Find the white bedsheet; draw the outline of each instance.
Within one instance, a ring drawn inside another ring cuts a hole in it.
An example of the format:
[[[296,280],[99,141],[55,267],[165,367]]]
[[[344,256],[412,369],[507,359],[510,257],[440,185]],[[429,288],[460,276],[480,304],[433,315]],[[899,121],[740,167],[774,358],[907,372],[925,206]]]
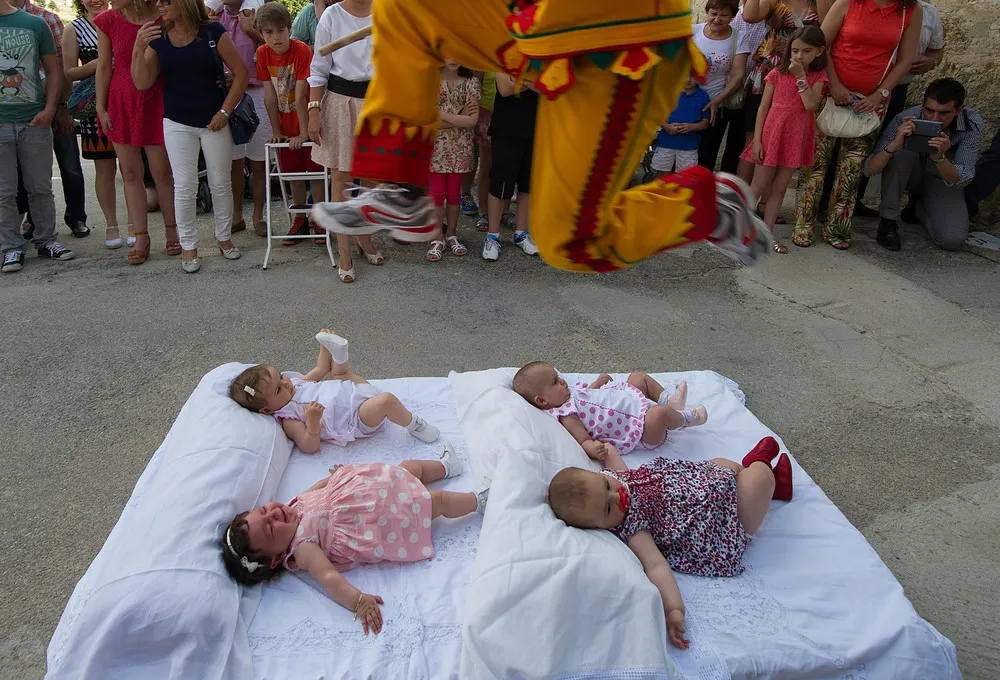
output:
[[[347,579],[362,590],[383,596],[384,632],[366,637],[350,613],[328,598],[308,575],[285,574],[272,583],[263,585],[258,608],[248,630],[255,677],[262,680],[321,680],[365,678],[421,680],[457,678],[461,647],[461,624],[472,563],[482,522],[478,515],[454,520],[436,518],[432,529],[436,555],[432,560],[403,565],[389,563],[361,567],[345,573]],[[439,451],[437,444],[424,444],[391,424],[385,431],[368,440],[355,442],[346,447],[325,445],[317,456],[306,456],[295,449],[274,498],[285,502],[326,474],[333,464],[378,461],[395,463],[414,458],[435,458]],[[452,442],[462,459],[468,461],[447,378],[410,378],[373,381],[381,389],[395,393],[410,409],[441,429],[441,436]],[[431,488],[465,491],[473,490],[473,476],[467,471],[461,476],[431,484]]]
[[[513,369],[451,375],[459,416],[476,473],[494,478],[474,568],[463,635],[462,677],[601,678],[688,678],[695,680],[774,678],[860,680],[927,678],[953,680],[960,678],[953,644],[916,614],[895,578],[866,541],[793,459],[795,498],[791,503],[775,503],[744,557],[747,572],[735,578],[714,579],[677,575],[687,609],[687,630],[692,646],[685,652],[667,646],[657,595],[627,547],[608,533],[570,529],[552,515],[544,500],[548,479],[563,466],[593,466],[562,426],[508,390]],[[653,453],[638,450],[625,458],[631,468],[658,454],[694,460],[723,456],[737,461],[762,437],[772,433],[743,406],[743,396],[732,382],[712,372],[657,375],[666,386],[688,379],[690,404],[705,403],[711,416],[706,426],[672,433],[665,445]]]

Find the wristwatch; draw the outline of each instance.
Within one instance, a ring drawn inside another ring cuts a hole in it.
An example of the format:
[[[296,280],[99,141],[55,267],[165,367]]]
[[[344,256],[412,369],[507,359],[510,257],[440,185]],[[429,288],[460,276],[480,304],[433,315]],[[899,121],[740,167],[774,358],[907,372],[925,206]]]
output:
[[[878,91],[882,98],[885,99],[889,98],[891,92],[884,88],[882,88],[878,90]]]
[[[225,110],[224,108],[220,108],[219,112],[223,114],[226,119],[230,119],[230,113]]]
[[[317,100],[313,101],[310,101],[307,106],[307,110],[319,109],[321,106],[321,102]]]

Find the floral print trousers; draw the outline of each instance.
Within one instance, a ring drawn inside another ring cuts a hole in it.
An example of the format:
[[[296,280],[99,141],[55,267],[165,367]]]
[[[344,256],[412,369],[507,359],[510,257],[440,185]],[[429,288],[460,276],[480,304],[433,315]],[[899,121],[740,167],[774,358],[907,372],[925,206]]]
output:
[[[823,239],[838,249],[846,249],[851,244],[851,220],[856,202],[856,193],[864,160],[873,148],[880,132],[877,128],[872,133],[860,138],[841,138],[829,137],[816,130],[814,166],[800,169],[794,217],[795,224],[792,239],[795,244],[801,246],[811,245],[815,237],[814,228],[826,174],[833,160],[835,174],[823,234]],[[838,156],[832,158],[837,141],[840,141]]]

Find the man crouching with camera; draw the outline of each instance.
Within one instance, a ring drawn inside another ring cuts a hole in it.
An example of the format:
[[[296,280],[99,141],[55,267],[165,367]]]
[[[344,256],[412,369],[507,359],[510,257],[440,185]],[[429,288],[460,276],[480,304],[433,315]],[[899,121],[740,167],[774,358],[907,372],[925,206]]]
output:
[[[896,116],[886,128],[863,167],[864,174],[870,176],[882,172],[877,243],[895,252],[902,248],[896,221],[901,218],[908,223],[920,223],[926,228],[934,244],[943,249],[958,250],[965,243],[969,228],[969,217],[963,189],[972,181],[981,144],[984,125],[982,117],[973,109],[964,107],[965,87],[952,77],[932,81],[925,92],[922,105],[909,108]],[[911,195],[906,210],[900,210],[903,194],[908,191]]]

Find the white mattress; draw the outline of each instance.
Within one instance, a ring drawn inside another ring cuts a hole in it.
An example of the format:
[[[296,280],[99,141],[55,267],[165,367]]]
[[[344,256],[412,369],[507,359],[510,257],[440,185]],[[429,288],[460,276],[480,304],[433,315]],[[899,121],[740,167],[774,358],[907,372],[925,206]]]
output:
[[[256,679],[320,680],[366,678],[420,680],[458,678],[465,596],[482,521],[478,514],[459,519],[436,518],[432,528],[436,555],[432,560],[403,565],[388,563],[357,568],[344,574],[357,588],[384,597],[382,634],[365,637],[350,613],[328,598],[308,575],[284,574],[272,584],[265,584],[248,633]],[[325,444],[316,456],[307,456],[295,449],[274,498],[285,502],[326,474],[331,465],[375,461],[397,463],[410,458],[436,458],[439,448],[418,441],[398,427],[388,425],[386,431],[371,439],[352,443],[346,447]],[[440,428],[442,436],[452,442],[462,459],[467,461],[464,441],[458,424],[450,386],[446,378],[410,378],[373,381],[375,385],[398,396],[406,406]],[[433,487],[464,492],[475,487],[469,470],[461,476],[429,485]]]
[[[473,465],[484,476],[494,476],[490,501],[478,548],[464,629],[463,677],[599,678],[687,678],[694,680],[773,678],[860,680],[927,678],[953,680],[960,678],[954,645],[915,613],[898,582],[867,542],[794,460],[794,501],[774,504],[744,557],[745,573],[737,577],[712,579],[679,574],[677,579],[686,604],[690,649],[683,652],[667,645],[660,599],[626,546],[606,532],[574,530],[555,518],[545,501],[546,485],[556,471],[568,465],[594,466],[557,421],[531,406],[509,390],[512,368],[450,376]],[[657,375],[663,385],[674,385],[683,377],[689,381],[689,404],[706,403],[711,417],[706,426],[671,433],[667,443],[653,453],[638,449],[624,459],[633,468],[659,454],[693,461],[723,456],[738,461],[762,437],[772,433],[745,408],[738,386],[713,372]]]

